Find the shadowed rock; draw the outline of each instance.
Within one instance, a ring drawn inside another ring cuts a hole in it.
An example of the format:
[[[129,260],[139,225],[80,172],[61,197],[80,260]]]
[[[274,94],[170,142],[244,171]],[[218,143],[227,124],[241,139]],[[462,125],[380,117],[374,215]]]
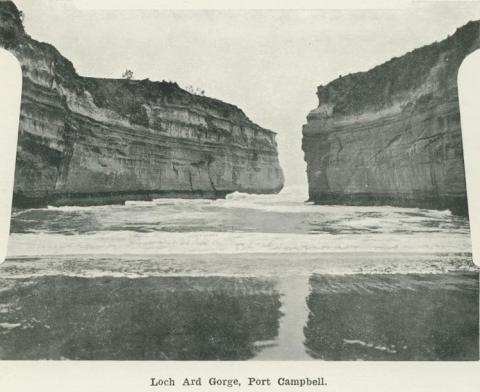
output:
[[[303,128],[303,149],[307,166],[310,200],[320,204],[346,204],[415,206],[438,209],[450,209],[457,214],[467,214],[466,192],[457,84],[458,69],[467,55],[480,47],[480,22],[469,22],[450,37],[440,42],[417,49],[401,57],[393,59],[369,71],[347,75],[318,88],[319,106],[310,113]]]

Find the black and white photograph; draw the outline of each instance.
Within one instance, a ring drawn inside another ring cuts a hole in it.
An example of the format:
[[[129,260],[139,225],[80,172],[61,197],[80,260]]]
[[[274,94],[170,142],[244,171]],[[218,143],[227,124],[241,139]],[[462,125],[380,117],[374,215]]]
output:
[[[480,2],[412,2],[408,7],[369,9],[85,9],[72,0],[1,0],[0,5],[0,47],[13,54],[21,66],[22,88],[7,259],[0,266],[0,360],[163,361],[479,361],[479,267],[473,264],[458,78],[463,61],[480,47]]]

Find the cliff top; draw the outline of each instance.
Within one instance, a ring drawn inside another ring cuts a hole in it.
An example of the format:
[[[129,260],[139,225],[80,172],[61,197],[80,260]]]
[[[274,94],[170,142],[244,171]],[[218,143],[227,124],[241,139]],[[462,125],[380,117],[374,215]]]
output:
[[[135,100],[137,104],[162,101],[167,105],[189,106],[188,107],[206,112],[213,116],[223,118],[237,123],[256,128],[264,132],[275,134],[275,132],[261,127],[251,121],[239,107],[214,98],[193,94],[183,89],[175,82],[143,80],[98,78],[84,77],[85,85],[88,90],[92,93],[96,104],[102,107],[113,107],[121,113],[122,103],[130,99]]]
[[[175,82],[126,79],[117,79],[82,77],[76,71],[72,63],[67,59],[52,45],[34,40],[25,31],[23,25],[23,15],[12,1],[0,0],[0,45],[10,50],[16,55],[30,51],[41,53],[45,57],[49,59],[49,63],[55,64],[57,76],[61,82],[78,91],[88,90],[92,94],[97,105],[116,109],[121,112],[121,104],[131,98],[140,103],[163,100],[172,105],[180,105],[187,106],[204,111],[212,115],[242,124],[270,134],[276,134],[275,132],[261,127],[251,121],[239,107],[214,98],[193,94],[183,89]],[[125,99],[115,99],[122,95]]]
[[[13,42],[20,36],[25,35],[23,24],[23,13],[19,11],[14,3],[10,1],[0,0],[0,41],[4,46],[8,46],[12,42]]]
[[[432,68],[442,60],[446,69],[445,75],[452,75],[456,78],[457,71],[466,56],[480,46],[480,21],[471,21],[457,29],[455,33],[442,41],[418,48],[400,57],[395,57],[384,63],[364,72],[359,72],[342,76],[323,86],[318,86],[317,95],[319,99],[319,106],[326,103],[334,103],[333,115],[345,115],[360,112],[366,107],[380,108],[388,103],[387,96],[415,89],[427,79]]]

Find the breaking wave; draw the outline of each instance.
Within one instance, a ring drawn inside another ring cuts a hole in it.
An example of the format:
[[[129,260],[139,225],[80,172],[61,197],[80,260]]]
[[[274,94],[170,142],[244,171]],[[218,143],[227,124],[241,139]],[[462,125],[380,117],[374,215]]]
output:
[[[412,270],[413,266],[396,268],[397,262],[381,260],[377,256],[404,258],[408,255],[443,255],[464,254],[463,259],[470,260],[471,245],[468,219],[451,215],[450,211],[436,211],[413,208],[344,206],[322,206],[305,203],[307,193],[305,188],[288,188],[277,195],[252,195],[235,193],[222,200],[180,199],[159,199],[151,201],[132,201],[123,206],[62,207],[17,211],[12,216],[12,227],[7,255],[11,258],[89,256],[95,259],[111,257],[113,261],[128,256],[154,259],[156,255],[163,258],[152,269],[160,273],[198,273],[218,274],[235,272],[235,274],[273,270],[310,272],[321,264],[328,265],[327,271],[344,273],[349,271],[393,273]],[[354,268],[338,261],[353,253],[367,255],[374,261],[375,268]],[[190,255],[193,261],[185,260],[171,270],[165,267],[165,256]],[[438,271],[439,264],[420,263],[415,271]],[[200,264],[198,256],[219,255],[213,263]],[[319,260],[315,255],[335,254],[335,263],[326,262],[323,256]],[[233,255],[240,255],[236,265],[224,263]],[[453,264],[440,265],[440,270],[459,267],[459,263]],[[268,259],[264,267],[259,266],[258,255]],[[130,269],[117,271],[119,273],[141,273]],[[100,273],[115,270],[114,263]],[[274,255],[284,255],[273,263]],[[97,270],[90,264],[88,271]]]

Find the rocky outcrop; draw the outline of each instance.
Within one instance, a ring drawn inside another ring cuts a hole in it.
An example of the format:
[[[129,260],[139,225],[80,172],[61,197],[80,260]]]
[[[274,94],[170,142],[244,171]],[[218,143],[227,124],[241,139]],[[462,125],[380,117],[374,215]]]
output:
[[[443,41],[417,49],[399,58],[395,58],[367,72],[357,73],[341,77],[326,85],[318,87],[319,106],[307,116],[308,123],[303,127],[303,149],[307,166],[310,200],[320,204],[383,204],[441,209],[451,209],[454,213],[467,214],[467,206],[457,84],[458,69],[466,56],[480,46],[480,22],[470,22]]]
[[[275,133],[255,124],[237,107],[212,98],[190,94],[175,83],[141,80],[84,78],[78,75],[72,64],[50,45],[36,41],[24,32],[19,12],[13,3],[1,1],[0,6],[0,45],[10,50],[19,60],[23,73],[23,87],[18,149],[15,175],[14,204],[18,206],[36,206],[48,204],[98,204],[120,202],[130,199],[148,199],[165,196],[174,197],[222,197],[231,192],[276,193],[283,187],[283,176],[278,160]]]

